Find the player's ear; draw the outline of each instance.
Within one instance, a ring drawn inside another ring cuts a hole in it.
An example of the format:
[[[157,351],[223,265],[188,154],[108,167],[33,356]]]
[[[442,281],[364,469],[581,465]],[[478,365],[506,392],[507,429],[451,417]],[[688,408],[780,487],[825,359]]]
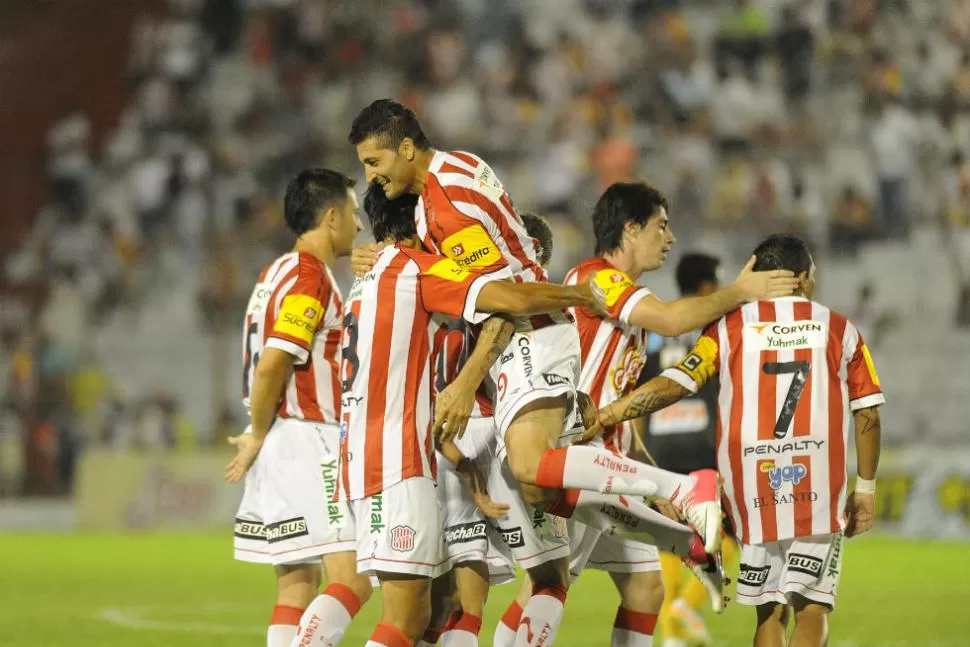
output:
[[[404,137],[399,147],[398,153],[402,156],[409,162],[413,161],[415,154],[415,148],[413,140],[409,137]]]

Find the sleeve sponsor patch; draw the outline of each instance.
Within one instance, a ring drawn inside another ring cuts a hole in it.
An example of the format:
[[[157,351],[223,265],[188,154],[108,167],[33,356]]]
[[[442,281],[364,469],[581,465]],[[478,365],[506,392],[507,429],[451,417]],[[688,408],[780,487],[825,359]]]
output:
[[[861,348],[861,352],[868,370],[871,381],[877,387],[881,387],[880,381],[873,361],[867,345],[863,344]]]
[[[698,340],[689,354],[680,361],[678,368],[689,376],[699,388],[708,381],[716,371],[716,359],[718,351],[717,343],[710,337],[703,335]]]
[[[593,278],[593,282],[600,288],[605,296],[605,304],[607,308],[612,308],[624,295],[628,289],[637,285],[624,273],[615,269],[603,269],[596,272]]]
[[[313,297],[306,295],[289,295],[284,298],[274,326],[274,332],[282,334],[299,340],[309,345],[317,329],[323,314],[323,308],[320,302]]]
[[[448,237],[442,243],[442,252],[465,270],[485,269],[501,261],[502,256],[493,240],[483,226],[476,224],[467,227]]]
[[[465,281],[469,278],[470,273],[464,269],[451,259],[441,259],[435,263],[428,269],[426,273],[442,279],[458,283]]]

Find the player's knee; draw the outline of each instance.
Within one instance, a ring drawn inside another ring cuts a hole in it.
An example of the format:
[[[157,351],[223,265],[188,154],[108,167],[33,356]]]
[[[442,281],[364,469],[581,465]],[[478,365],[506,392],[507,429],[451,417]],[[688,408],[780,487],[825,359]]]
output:
[[[518,482],[524,486],[532,486],[535,482],[542,453],[531,450],[508,452],[508,461],[510,470],[513,476]]]
[[[277,604],[299,608],[306,608],[316,596],[321,582],[321,572],[318,565],[308,564],[296,564],[292,565],[279,565],[275,567],[277,578]]]
[[[759,626],[769,622],[775,622],[787,626],[788,622],[788,606],[778,603],[769,603],[756,606],[757,614],[757,623]]]
[[[520,490],[523,501],[528,505],[540,510],[546,510],[555,498],[554,491],[546,490],[533,485],[520,484]]]
[[[809,623],[816,624],[823,623],[826,621],[829,611],[829,607],[823,604],[808,600],[799,596],[795,596],[793,601],[795,624],[805,624]]]
[[[618,583],[621,595],[621,606],[627,610],[642,613],[657,613],[662,606],[665,592],[663,581],[659,571],[654,572],[636,573],[627,575],[622,583]]]

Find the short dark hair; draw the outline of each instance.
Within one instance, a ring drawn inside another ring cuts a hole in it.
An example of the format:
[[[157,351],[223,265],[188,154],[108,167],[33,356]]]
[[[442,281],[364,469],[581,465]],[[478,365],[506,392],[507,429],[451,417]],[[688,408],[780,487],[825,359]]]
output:
[[[810,271],[813,262],[811,253],[807,245],[802,239],[795,236],[780,234],[773,234],[760,243],[753,252],[756,258],[753,271],[778,270],[788,270],[797,274]]]
[[[366,191],[364,199],[364,210],[368,217],[369,223],[376,241],[380,242],[390,239],[397,242],[416,236],[417,232],[414,214],[414,210],[418,200],[418,196],[406,193],[392,200],[387,198],[382,187],[376,183],[371,183]]]
[[[529,212],[523,212],[519,214],[529,236],[538,241],[539,245],[538,254],[539,265],[543,266],[547,265],[551,258],[553,251],[553,235],[550,227],[546,219],[536,214]]]
[[[682,296],[692,295],[697,293],[703,283],[708,282],[716,283],[718,281],[717,272],[720,262],[718,258],[707,254],[699,253],[688,253],[681,257],[676,268],[676,281]]]
[[[355,186],[356,181],[340,172],[322,168],[308,168],[299,173],[286,187],[284,201],[284,219],[290,230],[298,236],[316,227],[320,210],[348,199],[347,190]]]
[[[643,182],[617,182],[607,188],[596,203],[593,213],[593,227],[596,241],[595,254],[600,255],[616,250],[621,246],[624,226],[628,222],[634,222],[640,226],[644,225],[663,208],[668,209],[668,201],[660,190]]]
[[[404,138],[411,138],[417,148],[424,150],[431,148],[431,143],[425,134],[414,111],[400,103],[391,99],[379,99],[364,108],[353,121],[348,138],[349,142],[354,146],[375,135],[382,147],[397,150]]]

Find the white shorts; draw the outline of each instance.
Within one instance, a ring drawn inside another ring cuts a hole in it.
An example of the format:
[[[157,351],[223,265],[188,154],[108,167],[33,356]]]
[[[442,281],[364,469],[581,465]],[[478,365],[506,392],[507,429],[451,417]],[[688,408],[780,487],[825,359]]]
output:
[[[842,568],[842,547],[843,537],[841,533],[814,536],[756,545],[743,545],[741,553],[741,561],[737,583],[737,600],[740,604],[757,605],[772,603],[788,604],[792,602],[791,596],[796,594],[818,603],[834,608],[838,584]]]
[[[357,573],[373,575],[379,572],[399,573],[433,578],[447,571],[448,561],[443,538],[442,512],[439,506],[434,480],[424,477],[404,479],[376,495],[352,501],[357,530]]]
[[[562,323],[531,331],[514,333],[503,355],[490,369],[489,375],[494,387],[494,416],[499,434],[503,439],[515,414],[529,403],[541,398],[552,397],[575,393],[580,376],[580,346],[577,328],[573,323]]]
[[[515,578],[514,561],[510,551],[504,544],[499,533],[491,526],[473,501],[452,464],[439,454],[437,458],[437,492],[439,503],[443,512],[444,539],[450,569],[465,562],[484,562],[488,565],[491,584],[502,584]],[[492,425],[491,419],[487,419],[488,426]]]
[[[655,546],[634,541],[625,538],[602,535],[600,531],[573,520],[569,520],[568,524],[570,540],[570,579],[576,579],[584,569],[594,569],[614,573],[631,573],[660,571],[661,567],[659,551]]]
[[[275,564],[319,563],[320,557],[330,553],[355,550],[356,532],[347,504],[331,503],[327,493],[334,493],[337,483],[337,454],[339,427],[332,425],[282,418],[275,421],[256,460],[246,476],[243,496],[236,515],[234,527],[234,557],[240,561]]]
[[[507,460],[499,460],[493,457],[488,462],[487,488],[493,501],[510,505],[505,518],[491,521],[516,561],[522,568],[527,569],[568,556],[570,551],[569,538],[565,519],[549,514],[530,506],[523,501],[518,483],[510,471]]]

